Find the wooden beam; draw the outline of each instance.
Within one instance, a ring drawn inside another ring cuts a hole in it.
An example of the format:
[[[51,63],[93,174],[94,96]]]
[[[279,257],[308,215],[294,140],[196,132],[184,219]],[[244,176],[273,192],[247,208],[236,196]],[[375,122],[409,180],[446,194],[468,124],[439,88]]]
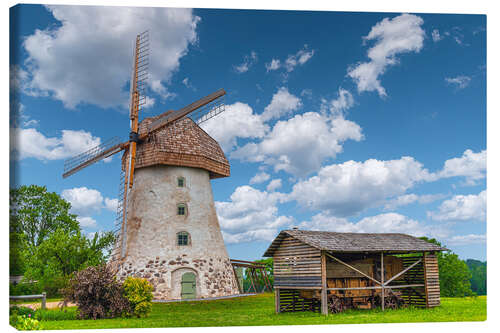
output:
[[[326,256],[324,251],[322,251],[321,254],[321,281],[322,285],[321,292],[321,310],[322,314],[327,315],[328,315],[327,296],[327,288],[326,267]]]
[[[385,311],[385,301],[384,278],[385,272],[383,252],[381,252],[381,282],[382,286],[381,295],[381,303],[382,311]]]
[[[419,263],[422,262],[422,259],[420,259],[402,271],[392,277],[392,278],[385,282],[385,285],[388,285],[389,283],[397,278],[415,266]]]
[[[382,285],[383,284],[372,277],[359,270],[352,266],[333,256],[328,253],[326,253],[327,256],[346,266],[351,269],[357,272],[367,278],[371,280],[380,285]]]
[[[276,313],[279,313],[280,311],[280,289],[275,287],[275,309]]]
[[[237,273],[234,266],[232,266],[234,275],[236,280],[237,286],[240,293],[243,293],[242,286],[240,285],[240,281],[239,281]]]
[[[381,289],[384,287],[380,286],[368,286],[366,287],[346,287],[332,288],[328,288],[326,289],[330,291],[337,290],[366,290]],[[407,285],[403,285],[387,286],[384,288],[390,289],[407,288],[422,287],[425,285],[423,284],[409,284]]]
[[[427,277],[426,260],[426,253],[424,252],[423,254],[424,262],[423,266],[424,270],[424,275],[425,291],[425,295],[426,305],[427,309],[429,307],[428,296],[428,284]]]

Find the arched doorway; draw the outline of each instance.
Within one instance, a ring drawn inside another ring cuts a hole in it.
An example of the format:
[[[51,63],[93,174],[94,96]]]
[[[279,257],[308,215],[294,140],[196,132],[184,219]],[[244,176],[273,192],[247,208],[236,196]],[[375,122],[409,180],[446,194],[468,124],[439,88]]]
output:
[[[187,272],[182,275],[181,284],[181,298],[184,299],[192,299],[196,298],[196,276],[193,272]]]

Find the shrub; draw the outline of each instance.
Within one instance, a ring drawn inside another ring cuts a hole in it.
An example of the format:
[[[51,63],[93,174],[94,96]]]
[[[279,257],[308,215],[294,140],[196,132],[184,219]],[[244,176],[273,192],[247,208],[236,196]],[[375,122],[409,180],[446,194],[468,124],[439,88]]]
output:
[[[9,293],[11,296],[28,295],[37,294],[41,294],[42,290],[41,286],[37,283],[28,283],[20,282],[22,283],[15,284],[9,283]]]
[[[130,304],[133,315],[134,314],[138,317],[145,317],[151,312],[152,308],[152,304],[153,294],[152,295],[153,287],[147,279],[143,278],[127,277],[123,284],[124,292],[125,297],[127,298]]]
[[[82,319],[93,318],[91,319],[106,318],[112,318],[130,312],[130,306],[128,301],[123,295],[123,288],[116,280],[112,271],[109,266],[102,265],[100,266],[91,266],[85,269],[75,273],[69,282],[68,287],[63,290],[64,296],[64,302],[74,302],[78,307],[78,318]]]
[[[9,308],[9,315],[14,315],[14,314],[22,316],[24,315],[27,316],[34,316],[36,311],[28,307],[22,306],[13,306]]]
[[[40,330],[42,329],[41,324],[39,321],[31,317],[31,315],[26,316],[24,315],[20,315],[14,314],[9,317],[9,321],[10,325],[14,327],[18,330],[23,330],[21,331],[30,330]]]

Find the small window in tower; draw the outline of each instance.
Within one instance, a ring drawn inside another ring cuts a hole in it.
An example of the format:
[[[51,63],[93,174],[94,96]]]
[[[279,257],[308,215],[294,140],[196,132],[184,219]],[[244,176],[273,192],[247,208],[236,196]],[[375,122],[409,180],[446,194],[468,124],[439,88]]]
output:
[[[184,204],[178,204],[177,207],[177,215],[185,216],[186,214],[186,205]]]
[[[185,178],[183,177],[178,177],[177,180],[178,187],[185,187]]]
[[[189,233],[182,231],[184,232],[181,232],[177,233],[177,245],[180,246],[184,246],[189,245],[190,241],[190,238]]]

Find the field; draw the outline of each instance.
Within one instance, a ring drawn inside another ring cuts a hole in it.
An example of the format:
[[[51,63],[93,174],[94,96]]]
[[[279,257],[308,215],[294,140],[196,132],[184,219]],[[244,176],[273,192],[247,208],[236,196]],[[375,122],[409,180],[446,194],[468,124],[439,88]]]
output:
[[[344,324],[369,323],[435,322],[458,321],[486,321],[486,295],[473,298],[443,298],[441,307],[428,309],[407,308],[382,312],[378,309],[372,310],[353,310],[327,316],[316,313],[274,313],[274,294],[267,293],[261,295],[221,300],[172,303],[154,303],[152,312],[148,318],[135,318],[125,319],[121,318],[100,320],[57,320],[43,321],[43,328],[48,330],[59,329],[133,328],[168,327],[242,326],[283,325]]]

